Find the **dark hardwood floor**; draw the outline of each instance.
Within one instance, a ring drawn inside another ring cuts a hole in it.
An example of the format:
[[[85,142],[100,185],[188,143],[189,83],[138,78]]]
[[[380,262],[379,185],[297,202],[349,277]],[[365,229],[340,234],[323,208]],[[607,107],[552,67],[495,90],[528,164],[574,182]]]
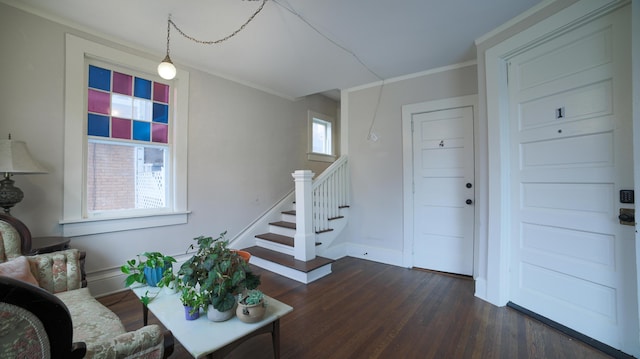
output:
[[[474,282],[468,278],[417,270],[413,270],[347,257],[334,262],[332,274],[313,283],[306,285],[255,267],[255,272],[262,275],[261,289],[269,295],[294,307],[293,312],[281,319],[281,358],[611,358],[606,354],[591,347],[508,307],[497,307],[474,297]],[[126,291],[98,299],[119,315],[129,331],[142,326],[141,304],[130,291]],[[260,359],[273,357],[269,335],[262,335],[247,341],[228,357]],[[177,342],[172,359],[191,358]],[[151,313],[149,323],[159,323]]]

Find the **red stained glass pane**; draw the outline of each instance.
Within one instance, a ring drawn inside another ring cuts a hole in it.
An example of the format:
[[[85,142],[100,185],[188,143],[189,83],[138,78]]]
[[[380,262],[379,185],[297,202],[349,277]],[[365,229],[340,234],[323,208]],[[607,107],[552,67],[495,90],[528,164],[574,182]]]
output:
[[[114,92],[131,96],[132,94],[132,76],[116,72],[113,72],[113,86],[112,91]]]
[[[127,119],[115,118],[115,116],[112,120],[112,138],[131,139],[131,121]]]
[[[164,103],[168,103],[169,101],[169,87],[170,86],[155,82],[153,84],[153,97],[154,101],[162,102]]]
[[[88,92],[88,111],[91,112],[105,114],[109,115],[110,109],[110,94],[108,93],[93,90],[89,89]]]
[[[158,143],[168,143],[168,126],[163,124],[158,124],[154,123],[153,125],[152,123],[152,141]]]

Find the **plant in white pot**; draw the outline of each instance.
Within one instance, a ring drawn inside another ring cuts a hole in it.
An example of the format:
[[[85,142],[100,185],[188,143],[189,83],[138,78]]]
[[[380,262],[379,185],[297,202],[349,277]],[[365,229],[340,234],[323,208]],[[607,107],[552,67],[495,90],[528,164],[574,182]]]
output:
[[[227,247],[228,243],[224,238],[226,232],[222,232],[218,238],[207,237],[201,236],[193,239],[197,242],[197,252],[182,265],[178,273],[181,280],[181,285],[199,288],[200,293],[204,296],[207,306],[206,310],[209,318],[215,321],[221,321],[226,320],[233,316],[236,303],[236,295],[246,289],[255,289],[260,283],[260,277],[252,273],[248,263],[235,251]],[[219,316],[217,312],[225,313]],[[196,248],[193,244],[189,248]]]

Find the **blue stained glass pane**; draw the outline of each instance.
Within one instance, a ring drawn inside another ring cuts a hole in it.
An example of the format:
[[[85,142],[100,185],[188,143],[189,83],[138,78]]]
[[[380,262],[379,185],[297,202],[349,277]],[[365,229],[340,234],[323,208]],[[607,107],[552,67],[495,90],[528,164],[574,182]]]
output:
[[[88,114],[88,135],[93,136],[110,137],[109,124],[109,117],[100,115],[92,114]]]
[[[154,103],[153,106],[153,122],[156,122],[168,124],[168,105],[158,103]]]
[[[99,89],[107,91],[111,91],[111,71],[106,69],[90,65],[89,64],[88,86],[91,88]]]
[[[150,99],[151,99],[151,88],[152,82],[148,80],[141,78],[136,77],[134,81],[134,96],[139,98]]]
[[[134,140],[146,141],[150,141],[150,123],[146,122],[134,121],[133,124],[133,136],[132,136]]]

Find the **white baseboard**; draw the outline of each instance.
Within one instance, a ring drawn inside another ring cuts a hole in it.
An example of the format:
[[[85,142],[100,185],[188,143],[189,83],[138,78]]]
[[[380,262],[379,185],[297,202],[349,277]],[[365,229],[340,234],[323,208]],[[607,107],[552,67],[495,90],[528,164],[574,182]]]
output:
[[[475,278],[475,291],[474,295],[479,298],[483,300],[488,301],[487,296],[487,291],[486,280],[485,278],[477,277],[479,278]]]
[[[403,267],[403,253],[400,251],[395,251],[387,249],[367,246],[359,244],[347,243],[347,255],[352,257],[364,259],[386,264]]]

